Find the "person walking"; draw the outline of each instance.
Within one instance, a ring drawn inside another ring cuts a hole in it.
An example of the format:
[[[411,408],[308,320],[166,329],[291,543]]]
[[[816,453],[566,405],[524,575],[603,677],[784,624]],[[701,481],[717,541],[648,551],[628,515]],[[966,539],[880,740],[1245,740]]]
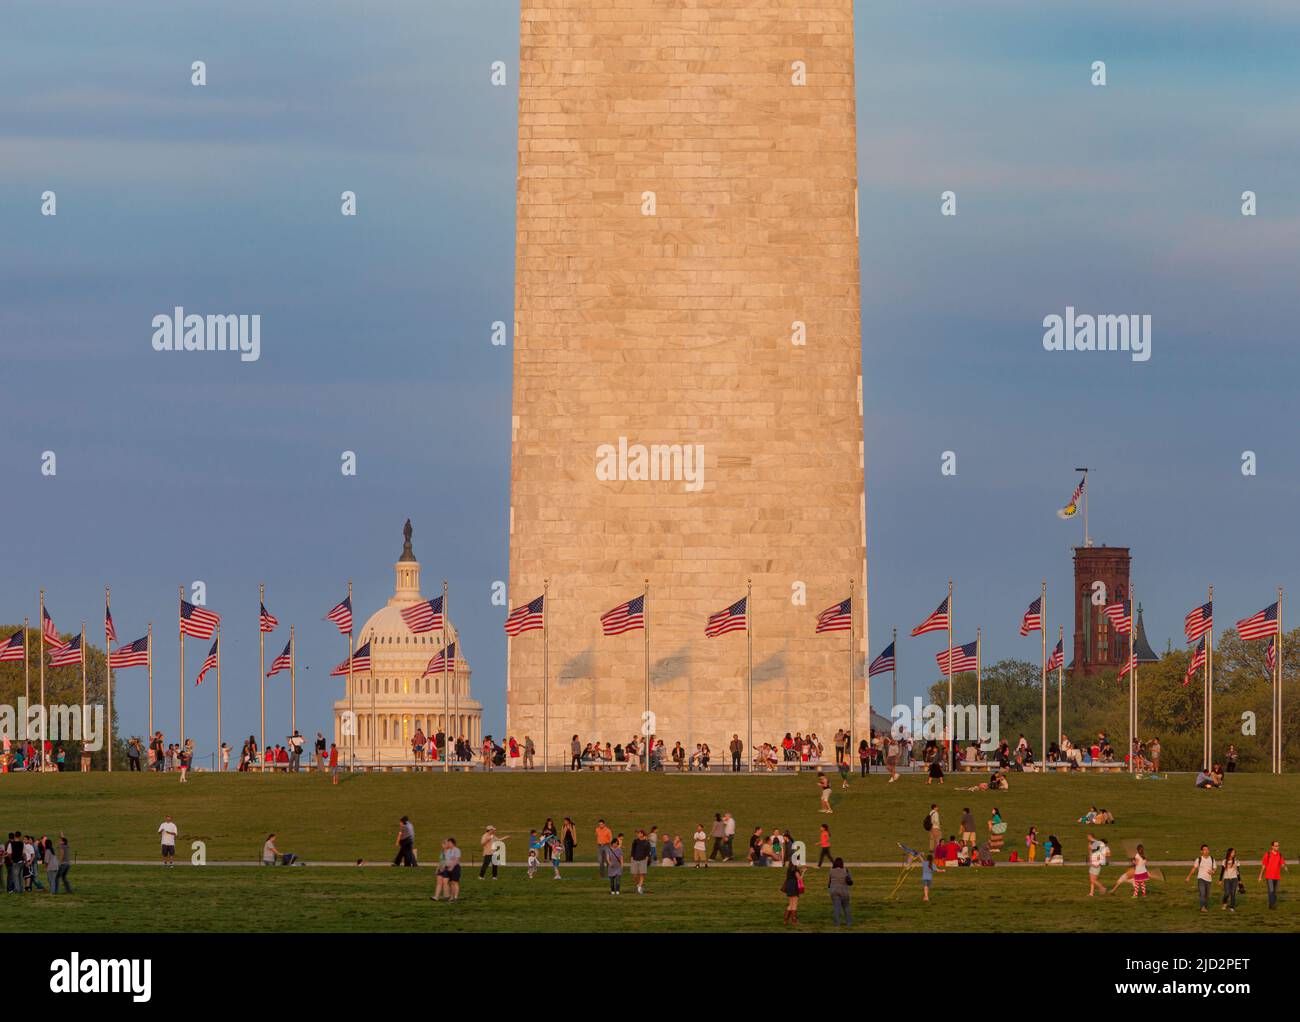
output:
[[[923,903],[928,903],[930,900],[930,894],[935,870],[934,857],[932,853],[927,853],[921,864],[921,878],[923,889]]]
[[[873,749],[871,745],[865,737],[859,742],[858,749],[858,755],[860,762],[860,776],[864,778],[867,777],[870,771],[870,766]]]
[[[338,769],[339,765],[338,749],[335,743],[331,743],[329,749],[328,762],[332,780],[332,784],[337,785],[339,781]]]
[[[839,926],[842,912],[846,928],[852,926],[849,888],[854,884],[849,870],[845,866],[842,858],[834,858],[828,877],[828,888],[832,906],[834,925]]]
[[[534,762],[536,749],[534,741],[529,735],[525,735],[523,745],[523,765],[525,770],[532,770],[534,767]]]
[[[820,792],[820,807],[819,812],[830,815],[833,811],[830,804],[831,790],[831,785],[829,780],[824,773],[819,771],[817,777],[817,781]]]
[[[941,836],[941,830],[940,815],[936,804],[932,803],[927,818],[927,825],[929,844],[929,851],[933,853],[937,846]]]
[[[68,875],[71,863],[69,842],[65,834],[61,833],[57,852],[58,864],[52,887],[52,893],[58,894],[58,889],[61,883],[68,895],[73,893],[68,880]]]
[[[1108,893],[1100,878],[1101,872],[1106,860],[1106,848],[1105,843],[1097,839],[1090,833],[1086,835],[1089,845],[1089,897],[1093,897],[1095,892],[1099,890],[1103,895]]]
[[[887,738],[886,755],[886,764],[890,773],[890,779],[889,784],[895,782],[899,777],[897,767],[900,751],[900,744],[898,738],[892,734]]]
[[[734,839],[736,831],[736,822],[731,813],[727,812],[723,813],[724,833],[724,842],[723,847],[724,857],[724,861],[734,861]]]
[[[829,859],[834,863],[834,858],[831,853],[830,842],[830,833],[829,826],[824,823],[820,825],[819,842],[819,857],[816,868],[820,868],[825,860]]]
[[[613,833],[602,818],[598,822],[595,832],[595,838],[597,846],[597,859],[600,878],[608,877],[608,856],[609,848],[613,839]]]
[[[1226,850],[1224,859],[1220,866],[1220,877],[1223,887],[1223,894],[1221,908],[1235,913],[1236,899],[1240,876],[1240,867],[1233,846]]]
[[[403,815],[400,819],[399,826],[395,843],[398,850],[393,862],[393,866],[415,867],[416,863],[414,855],[414,831],[413,824],[407,816]]]
[[[1281,876],[1281,870],[1286,869],[1289,873],[1289,867],[1279,851],[1279,842],[1275,840],[1271,842],[1269,851],[1265,853],[1261,860],[1259,880],[1266,883],[1269,909],[1276,907]]]
[[[493,881],[498,878],[497,846],[499,842],[504,841],[507,836],[498,838],[495,826],[488,825],[480,839],[480,843],[482,851],[482,858],[480,871],[478,876],[480,880],[484,879],[490,866]]]
[[[1208,846],[1203,844],[1184,881],[1189,882],[1194,874],[1197,879],[1200,912],[1207,912],[1210,891],[1214,876],[1216,865]]]
[[[623,835],[620,834],[609,843],[606,850],[607,872],[612,896],[621,894],[621,878],[623,870]]]
[[[712,847],[707,858],[710,862],[717,858],[721,860],[725,859],[725,853],[724,849],[726,829],[721,813],[715,813],[715,820],[711,823],[710,833],[712,840]]]
[[[785,877],[781,889],[788,900],[783,918],[783,924],[798,925],[797,912],[799,899],[804,890],[803,870],[791,861],[787,866]]]
[[[639,895],[645,893],[644,886],[650,861],[652,844],[644,829],[638,828],[631,845],[631,873],[636,883],[636,890]]]
[[[441,847],[435,892],[430,899],[438,902],[444,893],[447,893],[449,903],[453,903],[458,899],[461,875],[461,852],[454,837],[447,837]]]
[[[576,826],[570,817],[565,816],[563,820],[562,829],[562,839],[564,851],[564,861],[571,864],[574,860],[574,852],[577,842],[577,833]]]

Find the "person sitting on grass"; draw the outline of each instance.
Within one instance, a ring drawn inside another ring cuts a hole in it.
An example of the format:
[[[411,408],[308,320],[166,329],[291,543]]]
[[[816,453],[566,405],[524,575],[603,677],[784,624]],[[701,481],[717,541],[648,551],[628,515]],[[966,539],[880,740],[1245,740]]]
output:
[[[1216,787],[1223,787],[1224,781],[1224,771],[1221,765],[1216,763],[1211,767],[1210,775]]]
[[[1199,789],[1211,789],[1220,787],[1221,783],[1215,780],[1212,774],[1202,769],[1197,775],[1195,783],[1195,787]]]
[[[1058,838],[1053,834],[1049,834],[1044,846],[1045,863],[1055,865],[1063,865],[1064,861],[1062,847]]]

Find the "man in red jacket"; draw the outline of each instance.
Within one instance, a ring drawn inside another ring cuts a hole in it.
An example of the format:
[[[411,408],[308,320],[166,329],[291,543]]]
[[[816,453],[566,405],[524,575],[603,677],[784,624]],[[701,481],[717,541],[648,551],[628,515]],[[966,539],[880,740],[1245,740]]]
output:
[[[1262,856],[1259,880],[1267,883],[1268,906],[1271,910],[1276,907],[1278,888],[1280,882],[1282,869],[1290,870],[1279,850],[1279,842],[1275,840],[1271,843],[1270,850]]]

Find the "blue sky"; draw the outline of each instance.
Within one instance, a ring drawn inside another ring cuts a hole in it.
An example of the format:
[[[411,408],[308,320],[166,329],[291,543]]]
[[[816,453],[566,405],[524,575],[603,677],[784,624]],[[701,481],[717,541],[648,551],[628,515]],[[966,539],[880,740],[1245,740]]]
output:
[[[157,627],[156,714],[172,730],[176,716],[175,586],[201,578],[226,622],[226,733],[256,730],[257,582],[277,617],[300,628],[299,723],[322,727],[341,686],[325,677],[345,648],[323,615],[353,577],[360,617],[389,596],[402,521],[411,516],[428,592],[445,576],[490,731],[504,723],[504,641],[490,586],[506,578],[511,351],[488,343],[491,322],[512,319],[517,13],[515,0],[352,3],[10,4],[0,45],[0,416],[9,464],[0,515],[8,542],[0,619],[34,615],[40,585],[63,629],[97,623],[106,582],[123,639]],[[1154,646],[1179,638],[1182,615],[1213,581],[1222,619],[1249,614],[1296,580],[1293,516],[1300,470],[1290,399],[1297,368],[1300,128],[1300,8],[1283,3],[1181,4],[857,4],[858,123],[872,650],[924,617],[956,576],[958,640],[984,625],[987,659],[1034,655],[1038,644],[1015,634],[1022,608],[1049,578],[1049,629],[1061,619],[1079,527],[1056,520],[1080,463],[1092,466],[1092,531],[1096,541],[1133,547],[1135,584]],[[174,307],[262,314],[262,360],[156,354],[149,346],[151,316]],[[1069,304],[1085,311],[1153,315],[1153,359],[1041,350],[1042,319]],[[901,644],[902,694],[931,682],[934,636]],[[144,676],[123,672],[117,705],[124,731],[144,729]],[[288,728],[288,685],[268,683],[270,737]],[[188,697],[189,727],[203,739],[215,696],[208,689]],[[939,192],[957,192],[958,217],[939,216]],[[339,216],[342,190],[357,192],[360,216]],[[57,191],[58,217],[39,216],[39,194]],[[1244,189],[1259,193],[1259,216],[1239,216]],[[357,478],[339,474],[342,450],[358,452]],[[189,85],[191,61],[207,61],[208,86]],[[1107,61],[1108,86],[1089,85],[1092,61]],[[1241,477],[1244,449],[1258,452],[1259,476]],[[511,68],[507,88],[488,82],[494,60]],[[42,451],[57,452],[58,476],[39,475]],[[957,452],[957,476],[939,475],[942,451]],[[191,643],[191,680],[204,651]]]

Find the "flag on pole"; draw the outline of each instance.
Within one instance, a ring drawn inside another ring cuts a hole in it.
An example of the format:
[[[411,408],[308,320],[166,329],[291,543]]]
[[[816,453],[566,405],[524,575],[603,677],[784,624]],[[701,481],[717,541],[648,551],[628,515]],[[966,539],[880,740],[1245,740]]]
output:
[[[410,607],[405,608],[400,611],[401,616],[412,632],[419,633],[443,629],[443,597],[440,595],[435,598],[423,601]]]
[[[266,609],[264,603],[259,603],[259,628],[261,632],[268,633],[274,631],[279,624],[279,620]]]
[[[1276,637],[1271,637],[1266,652],[1266,666],[1269,673],[1272,674],[1274,670],[1276,661]]]
[[[149,640],[147,635],[119,648],[110,654],[110,668],[117,669],[139,666],[146,666],[149,661]]]
[[[49,661],[50,667],[73,666],[79,666],[81,662],[81,635],[76,633],[68,643],[52,653]]]
[[[422,676],[441,673],[445,670],[454,672],[456,656],[456,643],[452,641],[444,650],[440,650],[427,664]]]
[[[22,661],[24,657],[25,647],[23,630],[15,633],[0,646],[0,662],[9,661]]]
[[[1042,630],[1042,599],[1041,595],[1033,600],[1024,614],[1020,627],[1019,634],[1023,637],[1032,632]]]
[[[1067,505],[1057,511],[1058,517],[1064,520],[1070,519],[1076,516],[1079,510],[1080,500],[1084,492],[1086,485],[1086,473],[1076,487]]]
[[[1268,636],[1278,634],[1278,604],[1275,602],[1268,607],[1245,619],[1238,621],[1236,625],[1240,638],[1247,641],[1254,640]]]
[[[847,598],[819,613],[815,632],[819,633],[850,630],[852,623],[851,598]]]
[[[340,633],[345,635],[351,632],[353,628],[353,622],[351,597],[349,596],[335,606],[325,617],[336,625]]]
[[[267,672],[266,677],[270,677],[284,670],[289,670],[292,666],[292,640],[287,641],[283,651],[274,660],[269,671]],[[342,673],[346,674],[346,661],[344,662]]]
[[[940,651],[935,655],[941,673],[945,674],[976,670],[978,666],[977,643],[973,641],[959,646],[954,646],[951,651],[951,668],[949,664],[949,650],[945,649]]]
[[[747,596],[726,608],[710,616],[706,624],[705,633],[707,637],[715,637],[734,631],[744,631],[747,626]]]
[[[1184,686],[1188,685],[1194,674],[1206,664],[1207,654],[1205,641],[1202,637],[1196,648],[1193,656],[1185,673],[1183,681]]]
[[[1102,613],[1111,623],[1117,632],[1121,634],[1129,634],[1132,629],[1132,622],[1131,601],[1125,600],[1113,604],[1109,604],[1104,607]]]
[[[113,620],[111,615],[111,611],[106,603],[105,616],[105,631],[106,637],[109,642],[116,642],[118,638]]]
[[[180,607],[180,634],[205,640],[212,637],[214,631],[221,619],[219,615],[204,608],[192,604],[187,601],[181,600]]]
[[[1050,671],[1062,668],[1064,664],[1063,640],[1058,640],[1054,650],[1050,656],[1046,664],[1046,671]]]
[[[1135,671],[1137,666],[1136,650],[1129,658],[1126,664],[1124,664],[1117,675],[1117,679],[1122,678],[1131,671]]]
[[[868,666],[868,677],[892,671],[896,668],[895,643],[891,642]]]
[[[514,637],[526,631],[541,629],[544,623],[544,596],[540,596],[530,602],[514,609],[508,616],[504,623],[504,628],[508,636]]]
[[[644,593],[612,609],[601,616],[603,635],[617,635],[630,631],[644,628]]]
[[[1184,625],[1186,639],[1189,643],[1197,640],[1210,631],[1213,626],[1212,602],[1207,602],[1188,613],[1185,618]]]
[[[946,631],[949,627],[949,600],[946,596],[937,609],[924,622],[912,629],[911,634],[914,637],[925,633],[937,631]]]
[[[210,670],[215,669],[217,663],[219,640],[214,638],[213,643],[202,665],[195,682],[196,687],[201,685],[205,675]]]
[[[369,671],[371,665],[370,650],[370,641],[368,641],[357,649],[351,659],[352,669],[357,672]],[[350,662],[346,659],[331,671],[331,676],[347,676]]]
[[[42,608],[43,620],[43,625],[42,629],[45,641],[50,646],[55,650],[62,648],[65,644],[60,637],[57,629],[49,613],[47,608]]]

